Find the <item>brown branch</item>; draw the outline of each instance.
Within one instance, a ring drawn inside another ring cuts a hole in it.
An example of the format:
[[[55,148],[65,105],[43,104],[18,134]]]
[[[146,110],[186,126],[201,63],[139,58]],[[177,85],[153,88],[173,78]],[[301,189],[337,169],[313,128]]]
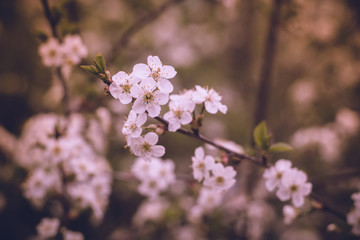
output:
[[[155,20],[164,12],[171,7],[181,3],[182,2],[186,0],[169,0],[156,9],[150,11],[145,14],[138,19],[122,33],[122,35],[118,42],[114,45],[111,51],[109,51],[113,54],[109,57],[109,61],[112,62],[116,59],[115,58],[122,48],[126,47],[129,42],[129,39],[135,34],[147,25]]]
[[[281,4],[282,4],[282,0],[273,0],[273,9],[269,20],[269,24],[267,36],[265,40],[265,46],[263,59],[260,76],[259,90],[257,96],[257,101],[254,114],[254,124],[253,129],[263,120],[265,119],[266,112],[269,95],[269,91],[271,83],[271,76],[274,62],[275,54],[275,49],[277,41],[277,29],[279,24]]]

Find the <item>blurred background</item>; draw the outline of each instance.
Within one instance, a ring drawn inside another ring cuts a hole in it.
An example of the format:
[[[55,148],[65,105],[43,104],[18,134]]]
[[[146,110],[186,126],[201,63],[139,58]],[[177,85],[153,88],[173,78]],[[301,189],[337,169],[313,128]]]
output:
[[[282,158],[290,159],[296,167],[304,170],[313,184],[313,192],[345,214],[350,211],[352,204],[350,195],[360,189],[360,150],[359,120],[360,104],[360,2],[355,0],[306,1],[302,0],[136,0],[48,0],[54,15],[59,18],[58,29],[60,36],[76,33],[80,35],[88,50],[88,57],[80,64],[90,64],[99,51],[106,59],[109,71],[114,74],[121,70],[130,73],[135,63],[145,63],[148,55],[159,56],[164,64],[174,66],[178,73],[172,81],[175,87],[174,93],[199,85],[212,87],[220,93],[229,110],[227,114],[206,115],[201,132],[208,137],[228,139],[242,145],[249,154],[254,154],[252,147],[252,130],[255,124],[265,119],[275,141],[288,142],[296,149],[290,153],[271,155],[270,163]],[[84,212],[69,222],[69,227],[83,233],[86,239],[330,239],[357,239],[350,234],[351,228],[332,215],[322,212],[314,212],[301,217],[288,226],[282,222],[282,203],[264,188],[261,176],[263,170],[244,161],[238,167],[238,183],[225,202],[218,210],[204,218],[203,222],[195,227],[186,221],[186,209],[196,194],[196,185],[181,193],[184,182],[177,183],[167,200],[169,206],[162,217],[138,225],[132,220],[145,199],[136,192],[137,181],[118,179],[113,180],[108,206],[102,221],[94,225],[89,219],[89,212]],[[1,0],[0,5],[0,123],[6,133],[21,139],[25,123],[39,113],[63,114],[61,102],[63,93],[54,70],[43,66],[37,50],[46,35],[51,36],[51,29],[44,15],[41,1]],[[114,171],[129,171],[134,159],[124,147],[125,141],[121,133],[122,124],[130,108],[103,94],[104,84],[77,66],[73,66],[66,79],[69,87],[70,106],[77,112],[92,117],[99,107],[104,107],[111,117],[109,134],[105,136],[105,155]],[[34,208],[23,195],[21,186],[27,177],[27,169],[17,163],[3,148],[0,155],[0,239],[28,239],[36,235],[36,224],[51,212],[52,202],[40,209]],[[177,134],[166,133],[159,142],[166,147],[166,157],[175,160],[177,174],[191,176],[190,164],[194,149],[203,143]],[[326,231],[329,223],[336,223],[341,230],[333,232]],[[180,191],[183,201],[174,199]],[[3,134],[2,143],[7,141]],[[229,217],[228,212],[236,212]]]

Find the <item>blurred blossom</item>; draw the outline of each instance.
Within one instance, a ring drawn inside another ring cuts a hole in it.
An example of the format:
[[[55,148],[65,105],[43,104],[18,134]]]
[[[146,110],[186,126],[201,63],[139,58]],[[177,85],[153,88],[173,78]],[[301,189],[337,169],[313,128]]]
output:
[[[49,238],[53,237],[57,234],[60,224],[60,223],[59,219],[55,218],[52,219],[48,218],[43,218],[36,228],[39,236],[43,238]]]
[[[84,238],[83,234],[79,232],[75,232],[67,229],[63,229],[62,232],[63,236],[63,240],[84,240]]]
[[[200,240],[199,236],[197,235],[197,231],[195,227],[193,226],[186,225],[184,226],[178,227],[173,229],[172,232],[173,238],[171,239],[178,240],[185,240],[183,239],[190,240]]]
[[[298,80],[293,84],[292,84],[289,90],[289,94],[292,101],[296,104],[302,106],[306,108],[313,103],[313,102],[316,98],[316,89],[313,80],[302,79]]]
[[[283,208],[282,212],[283,212],[284,219],[284,223],[287,224],[291,224],[297,216],[298,214],[297,210],[292,206],[290,205],[285,205]]]
[[[158,198],[154,199],[150,199],[142,203],[138,208],[132,220],[134,225],[138,227],[142,227],[147,221],[150,221],[155,222],[160,221],[163,216],[164,211],[169,207],[169,203],[166,199],[162,198]]]
[[[349,109],[345,108],[343,108],[338,111],[336,115],[335,127],[338,132],[342,134],[349,135],[354,135],[358,132],[360,123],[360,121],[358,113]]]
[[[332,128],[324,126],[326,127],[312,127],[301,129],[295,132],[292,136],[290,142],[295,148],[306,148],[312,146],[318,147],[321,156],[323,160],[327,162],[331,162],[335,161],[339,157],[341,149],[341,142],[336,132]]]

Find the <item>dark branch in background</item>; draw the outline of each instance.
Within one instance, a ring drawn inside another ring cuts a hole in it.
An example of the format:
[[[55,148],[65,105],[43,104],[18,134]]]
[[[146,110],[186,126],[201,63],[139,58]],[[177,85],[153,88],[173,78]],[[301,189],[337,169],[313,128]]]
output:
[[[279,23],[282,0],[273,0],[273,7],[271,15],[269,20],[269,24],[267,36],[265,42],[263,61],[260,74],[259,90],[257,96],[257,101],[254,114],[254,125],[252,129],[254,129],[261,121],[265,119],[268,99],[269,99],[269,93],[271,82],[271,77],[274,61],[276,49],[275,50],[277,39],[277,31]]]
[[[118,42],[114,45],[111,51],[112,55],[109,57],[109,61],[112,62],[115,60],[116,54],[119,54],[122,48],[126,47],[129,42],[130,37],[131,37],[147,25],[155,20],[164,12],[171,7],[181,3],[185,1],[186,0],[169,0],[156,9],[150,11],[141,17],[130,26],[126,29],[123,32],[121,37]]]
[[[63,89],[64,93],[64,95],[62,101],[63,108],[65,116],[68,116],[70,113],[69,105],[69,101],[68,88],[60,67],[56,67],[56,74],[59,79]],[[57,33],[56,28],[57,22],[51,13],[48,2],[47,0],[41,0],[42,5],[43,7],[44,13],[47,19],[50,26],[53,37],[58,39],[60,42],[60,39]]]

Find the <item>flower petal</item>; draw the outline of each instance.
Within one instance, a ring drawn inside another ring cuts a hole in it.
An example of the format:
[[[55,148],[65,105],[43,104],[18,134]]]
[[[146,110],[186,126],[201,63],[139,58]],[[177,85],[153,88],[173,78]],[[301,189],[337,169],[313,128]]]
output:
[[[146,134],[144,138],[145,141],[151,145],[155,145],[158,141],[158,136],[157,134],[153,132],[150,132]]]
[[[156,157],[162,157],[165,153],[165,147],[160,145],[156,145],[152,147],[152,149],[151,154]]]
[[[168,78],[167,79],[175,77],[175,76],[177,73],[174,68],[174,67],[167,65],[160,67],[160,76],[164,78]]]
[[[170,93],[172,92],[174,88],[172,84],[168,79],[162,78],[158,81],[157,85],[160,91],[166,93]]]
[[[195,157],[199,159],[203,159],[205,154],[204,151],[203,147],[199,147],[195,149]]]
[[[153,78],[151,77],[149,77],[145,79],[140,83],[140,87],[143,89],[147,89],[145,90],[151,91],[155,90],[157,86],[157,84]]]
[[[122,88],[115,84],[117,83],[113,82],[113,84],[112,82],[109,88],[110,93],[114,98],[118,99],[120,94],[121,94],[122,90]]]
[[[159,105],[163,105],[167,103],[169,99],[169,94],[164,93],[160,92],[157,92],[156,98],[157,102]]]
[[[128,93],[122,93],[121,95],[120,93],[119,99],[122,104],[129,104],[132,100],[132,96]]]
[[[192,121],[192,117],[191,113],[187,112],[183,112],[181,116],[181,120],[180,118],[181,124],[185,125],[183,124],[188,124]]]
[[[211,103],[212,102],[205,101],[205,107],[206,111],[212,114],[213,114],[217,113],[218,109],[215,104]]]
[[[152,55],[148,56],[147,61],[148,65],[152,68],[150,69],[156,70],[161,67],[162,67],[162,63],[158,56],[150,56]]]
[[[131,96],[135,98],[137,98],[141,97],[144,93],[144,92],[141,87],[137,84],[135,84],[131,87],[130,92]]]
[[[140,64],[136,64],[133,68],[133,74],[137,77],[143,79],[147,78],[151,73],[151,70],[149,66],[145,64],[141,63]]]
[[[150,103],[146,106],[146,110],[148,111],[149,116],[153,118],[156,117],[160,114],[161,108],[159,105],[152,103]]]
[[[137,118],[136,123],[137,126],[141,126],[147,121],[147,117],[146,113],[142,113],[144,114],[140,114]]]
[[[139,114],[144,113],[146,109],[145,102],[144,103],[143,99],[136,99],[132,107],[132,108],[135,112]]]
[[[128,74],[127,74],[123,71],[119,71],[119,72],[112,76],[112,80],[119,85],[125,82],[126,82],[127,78],[129,77]]]

